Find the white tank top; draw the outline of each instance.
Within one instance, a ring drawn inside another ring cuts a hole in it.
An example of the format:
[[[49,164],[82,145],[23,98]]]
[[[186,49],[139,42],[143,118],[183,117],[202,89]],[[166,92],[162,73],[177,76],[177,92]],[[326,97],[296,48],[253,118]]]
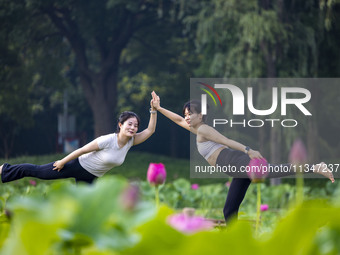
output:
[[[215,142],[209,141],[205,141],[207,142],[197,142],[197,147],[199,152],[206,160],[218,149],[222,147],[226,147],[226,146],[219,144]]]
[[[111,169],[116,166],[121,165],[124,161],[127,153],[133,144],[134,138],[131,138],[121,149],[118,145],[117,134],[115,133],[107,135],[101,136],[96,139],[100,150],[91,152],[83,155],[79,157],[79,162],[82,167],[89,172],[94,175],[98,177],[102,176]]]

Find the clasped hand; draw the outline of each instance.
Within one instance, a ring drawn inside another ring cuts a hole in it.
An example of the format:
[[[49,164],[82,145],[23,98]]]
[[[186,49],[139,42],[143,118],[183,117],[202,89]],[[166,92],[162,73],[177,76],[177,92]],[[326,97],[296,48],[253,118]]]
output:
[[[251,159],[255,158],[259,158],[261,159],[264,157],[259,153],[261,152],[257,151],[251,149],[250,151],[249,149],[248,155]]]
[[[57,160],[59,161],[54,162],[53,166],[54,166],[53,170],[57,170],[59,172],[64,166],[64,164],[62,164],[61,160]]]

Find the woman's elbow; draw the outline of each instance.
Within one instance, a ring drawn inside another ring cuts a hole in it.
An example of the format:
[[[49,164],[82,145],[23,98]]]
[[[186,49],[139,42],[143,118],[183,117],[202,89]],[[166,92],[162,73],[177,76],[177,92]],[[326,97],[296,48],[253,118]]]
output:
[[[86,153],[87,153],[85,148],[83,147],[82,147],[77,150],[77,154],[82,155]]]

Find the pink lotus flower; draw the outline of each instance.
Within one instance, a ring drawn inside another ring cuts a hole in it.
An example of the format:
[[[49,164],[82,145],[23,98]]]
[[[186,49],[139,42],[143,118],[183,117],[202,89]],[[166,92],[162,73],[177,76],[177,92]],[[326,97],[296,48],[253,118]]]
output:
[[[225,184],[226,187],[230,188],[231,182],[229,181],[228,180]]]
[[[248,165],[247,172],[248,177],[255,182],[257,182],[263,180],[268,174],[268,163],[266,159],[262,158],[263,159],[256,158],[252,159],[251,159]]]
[[[38,185],[37,184],[35,180],[29,180],[30,185],[34,186]]]
[[[147,175],[147,179],[150,184],[153,185],[157,186],[162,184],[165,182],[166,176],[166,170],[164,164],[160,163],[150,163],[148,168]]]
[[[200,216],[195,216],[191,213],[186,213],[185,212],[181,213],[172,215],[167,218],[167,223],[174,228],[179,231],[186,234],[190,234],[205,230],[209,230],[213,228],[213,223]]]
[[[128,211],[132,211],[135,207],[137,204],[139,200],[139,188],[137,185],[133,184],[129,184],[123,191],[120,196],[120,201],[123,208]]]
[[[267,211],[269,208],[268,204],[262,204],[260,207],[260,209],[263,213],[263,211]]]
[[[290,151],[289,158],[290,163],[297,165],[303,164],[307,162],[307,151],[305,146],[301,139],[296,139],[298,140],[295,140]]]
[[[197,184],[192,184],[191,187],[191,189],[195,190],[199,189],[199,185]]]

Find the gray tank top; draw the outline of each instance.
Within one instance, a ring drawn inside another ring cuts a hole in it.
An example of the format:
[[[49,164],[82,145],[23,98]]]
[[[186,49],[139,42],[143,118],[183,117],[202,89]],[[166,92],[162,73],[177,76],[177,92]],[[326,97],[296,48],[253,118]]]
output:
[[[208,141],[204,142],[197,142],[197,148],[199,152],[206,160],[218,149],[222,147],[227,147],[225,146],[211,141]]]

